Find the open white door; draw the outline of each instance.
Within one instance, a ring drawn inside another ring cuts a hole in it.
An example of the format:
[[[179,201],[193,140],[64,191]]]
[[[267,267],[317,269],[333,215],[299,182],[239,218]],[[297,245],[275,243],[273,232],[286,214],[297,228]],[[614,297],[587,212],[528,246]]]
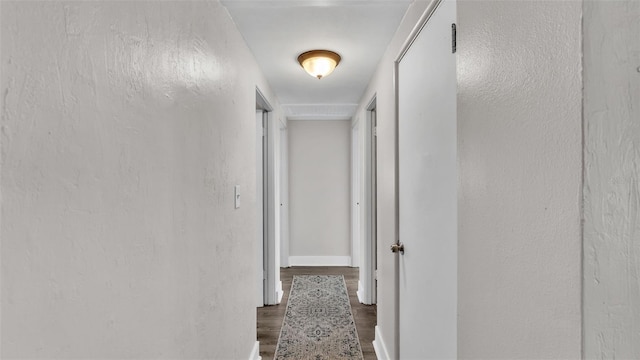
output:
[[[258,282],[262,281],[262,299],[259,306],[266,305],[271,305],[279,303],[282,297],[282,287],[280,279],[280,188],[279,177],[280,173],[279,162],[279,147],[277,135],[279,135],[279,123],[273,116],[272,109],[260,91],[256,89],[256,176],[257,228],[257,241],[263,241],[259,247],[257,262],[258,266],[257,277]]]
[[[398,102],[398,189],[399,240],[404,246],[404,253],[399,254],[399,355],[401,359],[452,359],[457,357],[457,195],[456,61],[452,49],[452,26],[456,19],[456,1],[445,0],[441,2],[434,1],[423,17],[420,26],[416,28],[396,63]]]
[[[256,281],[257,287],[257,306],[261,307],[265,304],[264,297],[265,287],[264,245],[265,239],[264,216],[265,212],[264,205],[264,155],[265,151],[264,128],[264,110],[256,109],[256,225],[256,242],[258,250],[256,259],[258,268]]]

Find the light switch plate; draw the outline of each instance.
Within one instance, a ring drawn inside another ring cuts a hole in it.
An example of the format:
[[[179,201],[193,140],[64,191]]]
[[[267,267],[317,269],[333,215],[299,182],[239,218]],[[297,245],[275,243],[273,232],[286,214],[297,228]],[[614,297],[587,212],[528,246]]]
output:
[[[237,210],[240,206],[240,187],[239,185],[235,185],[234,188],[235,207]]]

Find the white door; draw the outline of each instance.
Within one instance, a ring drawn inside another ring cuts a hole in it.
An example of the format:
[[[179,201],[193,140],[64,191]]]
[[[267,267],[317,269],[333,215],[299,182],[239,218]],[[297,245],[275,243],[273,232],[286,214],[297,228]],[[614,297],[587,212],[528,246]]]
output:
[[[371,304],[376,304],[377,300],[377,209],[377,116],[375,106],[369,110],[370,122],[370,127],[369,163],[369,187],[368,191],[369,197],[368,214],[369,222],[368,226],[369,234],[368,241],[369,243],[367,256],[369,257],[368,271],[369,291],[369,299]]]
[[[457,357],[457,238],[456,87],[456,69],[455,56],[452,52],[452,26],[456,17],[456,2],[444,0],[440,3],[397,66],[398,85],[399,215],[399,239],[404,245],[404,254],[399,255],[399,351],[400,359],[450,359]]]
[[[264,298],[265,286],[265,263],[264,259],[265,225],[264,217],[265,213],[264,190],[264,142],[264,110],[256,110],[256,211],[256,242],[258,250],[257,255],[257,262],[258,266],[257,277],[257,306],[260,307],[265,304]]]

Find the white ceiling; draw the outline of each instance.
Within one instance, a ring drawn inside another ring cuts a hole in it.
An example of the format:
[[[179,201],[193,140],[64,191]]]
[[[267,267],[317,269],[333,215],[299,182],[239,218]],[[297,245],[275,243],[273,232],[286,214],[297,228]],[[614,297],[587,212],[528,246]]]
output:
[[[346,119],[352,116],[387,46],[412,0],[336,0],[330,1],[310,0],[222,0],[255,57],[264,74],[283,107],[286,116],[291,119]],[[314,49],[325,49],[338,52],[343,60],[332,74],[320,80],[310,76],[298,65],[297,58],[300,53]]]

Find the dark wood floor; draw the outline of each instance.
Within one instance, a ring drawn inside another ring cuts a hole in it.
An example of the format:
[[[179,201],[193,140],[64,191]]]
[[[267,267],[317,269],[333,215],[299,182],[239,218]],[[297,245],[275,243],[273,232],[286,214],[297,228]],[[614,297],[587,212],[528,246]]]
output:
[[[358,269],[347,267],[292,267],[281,269],[281,278],[284,294],[281,304],[277,305],[258,308],[257,313],[257,338],[260,343],[260,356],[265,360],[273,359],[290,291],[293,275],[344,275],[352,309],[365,360],[377,360],[372,344],[377,317],[376,305],[360,305],[356,294],[358,279]]]

